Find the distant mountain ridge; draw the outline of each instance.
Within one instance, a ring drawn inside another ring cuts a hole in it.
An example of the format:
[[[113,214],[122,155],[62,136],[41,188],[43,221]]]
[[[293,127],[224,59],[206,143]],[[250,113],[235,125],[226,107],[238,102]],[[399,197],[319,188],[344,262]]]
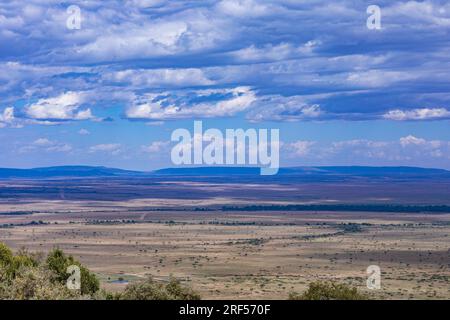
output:
[[[141,177],[164,176],[231,176],[259,176],[260,170],[255,167],[210,167],[168,168],[147,172],[120,169],[97,166],[57,166],[55,167],[48,167],[28,169],[0,168],[0,179],[34,179],[57,178],[71,177],[76,178],[101,177]],[[351,176],[374,177],[431,177],[450,178],[450,170],[402,166],[400,167],[380,167],[358,166],[313,166],[311,167],[294,167],[280,168],[279,172],[277,176],[302,176],[306,177],[317,176]]]
[[[27,169],[18,169],[0,168],[0,178],[41,178],[64,177],[105,177],[124,176],[141,175],[144,173],[137,171],[125,170],[105,167],[97,166],[58,166],[54,167],[47,167]]]
[[[280,168],[278,175],[298,175],[329,174],[358,175],[358,174],[366,176],[373,175],[382,175],[393,174],[397,175],[408,174],[439,174],[450,175],[450,171],[443,169],[412,167],[403,166],[393,167],[380,167],[358,166],[310,166],[306,167],[290,167]],[[153,171],[154,174],[169,175],[224,175],[228,174],[249,175],[259,175],[261,169],[254,167],[191,167],[189,168],[167,168]]]

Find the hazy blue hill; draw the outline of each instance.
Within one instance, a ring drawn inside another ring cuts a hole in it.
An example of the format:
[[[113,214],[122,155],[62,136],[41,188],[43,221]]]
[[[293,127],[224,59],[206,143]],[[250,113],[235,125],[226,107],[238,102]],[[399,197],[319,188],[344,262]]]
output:
[[[64,166],[32,169],[0,169],[0,179],[3,185],[0,189],[0,203],[3,199],[78,200],[125,201],[131,199],[204,199],[222,197],[250,200],[254,200],[256,205],[263,199],[267,201],[288,201],[294,203],[316,202],[325,205],[330,200],[345,204],[367,204],[450,205],[450,172],[445,170],[404,167],[307,167],[282,168],[277,176],[261,176],[258,168],[218,167],[171,168],[147,172],[132,171],[103,167],[77,166]],[[342,210],[352,210],[356,208],[341,207]],[[266,208],[255,208],[255,210],[266,210]],[[397,211],[402,209],[390,208]]]
[[[104,167],[82,166],[59,166],[57,167],[50,167],[27,169],[16,169],[0,168],[0,178],[8,179],[9,178],[43,178],[66,177],[110,177],[125,176],[142,175],[142,172],[117,169]]]
[[[325,166],[321,167],[296,167],[280,168],[278,175],[291,175],[314,176],[334,175],[355,176],[363,176],[365,177],[372,176],[431,176],[429,175],[450,177],[450,171],[442,169],[434,169],[414,167],[379,167],[357,166]],[[210,176],[233,175],[259,175],[261,169],[248,167],[194,167],[190,168],[169,168],[158,170],[153,172],[154,174],[163,175],[194,176]]]
[[[195,177],[218,178],[223,179],[223,176],[246,179],[275,179],[286,180],[293,179],[312,180],[358,178],[356,177],[375,178],[414,178],[418,179],[425,178],[450,178],[450,172],[442,169],[434,169],[411,167],[387,167],[343,166],[305,167],[299,167],[281,168],[278,175],[262,178],[259,174],[261,169],[254,167],[208,167],[170,168],[162,169],[151,172],[143,172],[103,167],[87,166],[59,166],[55,167],[50,167],[27,169],[0,168],[0,179],[39,179],[65,177],[81,178],[90,177],[143,177],[166,176],[181,177],[186,176]]]
[[[324,167],[317,167],[315,168],[321,171],[343,174],[350,174],[355,175],[359,174],[366,175],[388,175],[393,174],[400,175],[404,174],[408,175],[413,174],[450,174],[450,171],[442,169],[425,168],[400,166],[401,167],[379,167],[357,166],[326,166]]]
[[[67,174],[84,175],[88,175],[92,174],[95,175],[122,175],[137,174],[141,174],[141,172],[104,167],[100,166],[101,167],[81,166],[60,166],[58,167],[52,167],[38,168],[32,169],[33,171],[46,174]]]
[[[252,167],[192,167],[190,168],[167,168],[153,171],[154,174],[161,175],[168,175],[191,176],[200,176],[223,175],[260,175],[260,169]]]

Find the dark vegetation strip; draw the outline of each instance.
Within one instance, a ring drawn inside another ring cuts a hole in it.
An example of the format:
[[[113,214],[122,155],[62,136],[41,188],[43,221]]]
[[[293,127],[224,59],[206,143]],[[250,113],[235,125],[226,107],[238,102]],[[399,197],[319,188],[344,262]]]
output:
[[[312,240],[316,239],[332,237],[345,235],[351,233],[357,233],[365,231],[362,227],[372,226],[367,223],[360,224],[356,223],[341,223],[339,224],[315,224],[316,226],[331,227],[340,229],[339,231],[323,233],[302,235],[297,236],[285,237],[278,237],[258,238],[242,239],[238,239],[235,241],[230,241],[225,244],[230,245],[253,245],[257,246],[262,245],[270,241],[275,240],[289,239],[304,240]]]
[[[446,205],[394,205],[358,204],[347,204],[325,205],[318,204],[316,205],[270,205],[262,206],[258,205],[246,206],[228,206],[222,207],[222,211],[340,211],[363,212],[390,212],[413,213],[450,213],[450,206]]]
[[[314,204],[308,205],[298,204],[296,205],[261,205],[239,206],[224,206],[220,208],[212,207],[178,208],[151,208],[123,209],[123,212],[198,212],[221,211],[227,212],[234,211],[328,211],[345,212],[389,212],[393,213],[397,212],[402,213],[450,213],[450,205],[412,205],[390,204],[337,204],[333,205],[323,204]],[[0,215],[29,215],[41,213],[74,213],[71,211],[11,211],[9,212],[0,212]],[[114,210],[110,211],[106,210],[83,210],[79,212],[90,213],[114,212]]]
[[[32,214],[39,213],[39,211],[12,211],[10,212],[0,212],[0,215],[30,215]]]

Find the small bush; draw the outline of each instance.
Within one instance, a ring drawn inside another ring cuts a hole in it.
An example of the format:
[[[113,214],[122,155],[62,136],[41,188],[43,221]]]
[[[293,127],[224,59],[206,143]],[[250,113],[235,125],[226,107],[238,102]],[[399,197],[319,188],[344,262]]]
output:
[[[351,287],[345,284],[339,284],[332,282],[326,282],[318,281],[310,284],[307,290],[302,294],[292,293],[288,296],[290,300],[364,300],[368,298],[364,295],[359,293],[356,287]]]
[[[65,284],[70,275],[67,272],[67,268],[72,265],[76,265],[80,268],[81,278],[81,295],[91,295],[98,291],[100,287],[99,281],[96,276],[80,263],[71,256],[66,256],[62,250],[58,249],[53,249],[49,254],[46,261],[46,265],[49,270],[53,271],[54,276],[53,280],[61,283]]]
[[[11,262],[13,258],[13,254],[10,248],[5,245],[4,243],[0,243],[0,266],[2,266],[9,265]]]
[[[100,286],[97,277],[71,256],[58,249],[51,250],[44,262],[37,255],[29,254],[26,250],[21,250],[15,254],[5,245],[0,242],[0,299],[17,300],[56,300],[65,299],[126,300],[199,300],[200,296],[190,288],[182,285],[179,281],[173,278],[166,284],[157,282],[150,278],[128,285],[122,293],[115,293],[99,290]],[[69,290],[65,284],[70,274],[66,273],[67,267],[72,265],[79,265],[81,276],[81,290]]]
[[[40,265],[39,260],[36,255],[33,255],[22,249],[15,256],[12,251],[4,244],[0,242],[0,299],[17,300],[40,300],[63,299],[71,299],[76,298],[78,292],[71,292],[61,283],[54,283],[51,279],[55,276],[51,271]]]
[[[150,277],[145,280],[128,285],[122,294],[120,294],[119,299],[124,300],[200,300],[200,295],[193,291],[191,288],[182,286],[178,280],[171,278],[168,284],[165,285],[155,281]]]
[[[4,244],[0,242],[0,267],[2,270],[0,274],[0,280],[7,281],[13,279],[16,275],[20,268],[25,267],[36,267],[38,264],[37,260],[29,254],[24,250],[19,251],[17,255],[14,255],[10,249]]]
[[[0,287],[0,298],[10,300],[50,300],[73,299],[78,297],[77,292],[68,290],[63,284],[52,282],[52,273],[41,267],[36,268],[24,267],[19,269],[14,278],[8,283],[3,283]]]

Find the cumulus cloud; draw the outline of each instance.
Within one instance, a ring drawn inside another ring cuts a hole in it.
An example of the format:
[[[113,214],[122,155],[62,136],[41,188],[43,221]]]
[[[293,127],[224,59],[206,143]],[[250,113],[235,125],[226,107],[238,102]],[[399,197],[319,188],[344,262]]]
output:
[[[90,131],[89,131],[86,129],[83,128],[79,130],[78,133],[78,134],[83,135],[90,135]]]
[[[450,120],[450,110],[446,107],[450,101],[448,32],[450,25],[450,4],[444,0],[402,1],[380,0],[378,4],[382,9],[382,30],[373,32],[365,28],[367,3],[347,0],[333,1],[266,1],[244,0],[190,1],[145,0],[77,1],[70,2],[81,7],[82,25],[81,30],[66,30],[66,6],[53,1],[30,0],[25,4],[17,0],[0,3],[0,42],[9,44],[0,51],[0,127],[22,127],[29,124],[50,125],[97,119],[95,115],[105,113],[115,119],[141,120],[155,126],[169,120],[204,118],[237,117],[241,120],[256,121],[364,120],[422,121]],[[326,147],[327,152],[352,148],[357,152],[380,157],[399,153],[380,142],[357,139]],[[394,144],[410,156],[413,151],[431,144],[405,137],[401,140]],[[320,144],[310,145],[299,143],[290,150],[309,157]],[[81,129],[79,135],[87,135]]]
[[[450,26],[450,5],[444,2],[425,0],[427,1],[410,1],[393,3],[385,13],[386,17],[399,17],[408,18],[416,22],[410,25],[411,27],[415,27],[417,22],[428,25],[448,27]]]
[[[110,144],[100,144],[92,146],[89,149],[89,153],[97,153],[95,152],[109,153],[113,155],[116,155],[122,152],[122,144],[112,143]]]
[[[382,116],[386,119],[399,121],[414,120],[427,120],[450,119],[450,111],[444,108],[420,108],[422,109],[404,110],[397,109],[387,112]]]
[[[301,56],[305,56],[311,53],[320,43],[320,41],[311,40],[300,46],[296,46],[291,43],[283,43],[276,45],[271,44],[267,44],[261,48],[256,47],[252,45],[246,48],[230,53],[230,55],[238,61],[245,62],[253,62],[274,61],[278,61],[297,57]]]
[[[146,88],[151,87],[156,88],[204,86],[213,85],[215,82],[207,78],[207,77],[201,69],[191,68],[185,69],[166,69],[144,70],[141,69],[137,70],[125,70],[104,74],[103,77],[106,81],[111,81],[117,83],[128,83],[136,87],[142,87]]]
[[[314,141],[304,141],[300,140],[295,142],[287,143],[283,144],[283,149],[285,149],[289,155],[292,155],[296,157],[302,157],[308,155],[311,151],[311,147],[315,145],[317,143]]]
[[[9,108],[5,108],[1,114],[0,112],[0,128],[8,126],[13,124],[15,120],[14,113],[14,108],[12,107],[7,107]]]
[[[400,143],[402,147],[415,146],[419,146],[429,148],[438,148],[446,144],[442,142],[435,140],[430,141],[422,138],[418,138],[412,135],[408,135],[408,136],[400,138]]]
[[[250,87],[262,97],[261,112],[256,111],[248,118],[296,121],[317,118],[353,120],[379,118],[380,114],[392,120],[441,120],[449,118],[447,109],[439,108],[418,111],[424,105],[448,105],[450,97],[444,94],[449,91],[448,32],[450,25],[450,5],[444,1],[395,1],[381,0],[378,4],[382,9],[382,30],[375,33],[365,27],[367,3],[347,0],[337,1],[289,1],[224,0],[219,1],[113,0],[107,2],[96,0],[86,2],[76,0],[70,3],[81,6],[82,28],[78,30],[66,30],[67,9],[53,1],[29,0],[25,6],[20,0],[0,4],[0,42],[9,44],[0,51],[0,94],[4,106],[15,106],[16,123],[50,124],[59,121],[92,119],[96,108],[119,103],[126,104],[133,118],[170,118],[175,113],[175,119],[193,117],[206,110],[206,117],[230,115],[196,103],[188,105],[178,101],[161,105],[145,92],[185,89],[200,90]],[[306,101],[302,104],[274,103],[274,113],[264,102],[277,95],[294,101],[296,95],[331,94],[320,101]],[[22,100],[35,101],[21,110]],[[387,110],[392,101],[396,101],[398,109]],[[23,116],[36,120],[32,122],[17,120]],[[12,126],[0,120],[0,127]],[[350,99],[348,92],[355,92]]]
[[[411,166],[445,168],[449,168],[448,163],[450,159],[450,141],[440,140],[429,140],[417,137],[414,137],[420,141],[418,144],[413,143],[402,147],[407,136],[394,140],[382,140],[360,139],[328,141],[312,141],[304,140],[284,141],[281,145],[281,157],[283,166],[316,166],[320,165],[329,166],[344,166],[351,165],[374,166]]]
[[[33,143],[33,145],[38,146],[46,146],[53,145],[53,142],[46,138],[40,138],[36,140]]]
[[[150,144],[151,145],[143,146],[142,145],[141,150],[146,153],[153,154],[162,152],[162,151],[168,149],[166,148],[170,145],[170,141],[155,141]]]
[[[70,120],[89,120],[94,118],[89,108],[85,109],[81,109],[81,105],[86,102],[83,93],[75,92],[67,92],[58,96],[50,98],[40,99],[35,103],[29,105],[25,108],[25,112],[28,117],[32,119],[43,120],[61,120],[65,121]]]
[[[32,142],[19,148],[19,153],[24,153],[40,151],[64,153],[72,151],[73,149],[71,145],[67,143],[51,140],[47,138],[38,138]]]
[[[250,121],[292,121],[318,119],[323,114],[320,105],[316,104],[309,104],[304,97],[296,96],[287,97],[279,96],[264,96],[259,98],[255,104],[255,108],[250,111],[246,116]]]
[[[60,144],[58,145],[54,145],[47,148],[46,150],[50,152],[68,152],[72,150],[72,146],[68,144]]]
[[[169,120],[198,117],[199,118],[207,118],[232,116],[249,108],[256,99],[256,94],[250,87],[238,87],[231,89],[225,89],[215,90],[215,89],[184,93],[180,91],[179,95],[172,95],[169,93],[153,94],[149,94],[135,101],[133,105],[127,109],[126,115],[129,119],[152,120]]]
[[[98,36],[93,42],[80,46],[77,50],[77,55],[84,56],[97,60],[121,60],[135,58],[139,58],[143,56],[150,57],[155,57],[174,54],[181,50],[179,47],[179,42],[182,36],[188,32],[188,27],[186,23],[182,21],[174,21],[172,22],[157,22],[149,23],[143,26],[135,26],[123,24],[115,27],[110,28],[106,34]]]
[[[374,149],[377,148],[382,148],[386,147],[390,144],[389,142],[381,141],[373,141],[365,139],[353,139],[355,140],[350,140],[334,142],[333,141],[332,145],[335,150],[343,149],[349,147],[365,147]]]
[[[363,71],[358,71],[350,72],[347,76],[346,81],[351,84],[360,87],[371,88],[386,87],[393,84],[410,80],[415,80],[418,76],[413,73],[400,71],[372,70],[365,70]]]
[[[424,163],[428,166],[445,167],[450,157],[450,142],[441,140],[429,140],[412,135],[408,135],[395,140],[390,140],[384,141],[378,140],[360,139],[346,140],[330,142],[297,141],[284,143],[282,149],[288,157],[301,161],[308,160],[314,163],[323,163],[332,165],[353,163],[351,164],[374,165],[420,165]]]

